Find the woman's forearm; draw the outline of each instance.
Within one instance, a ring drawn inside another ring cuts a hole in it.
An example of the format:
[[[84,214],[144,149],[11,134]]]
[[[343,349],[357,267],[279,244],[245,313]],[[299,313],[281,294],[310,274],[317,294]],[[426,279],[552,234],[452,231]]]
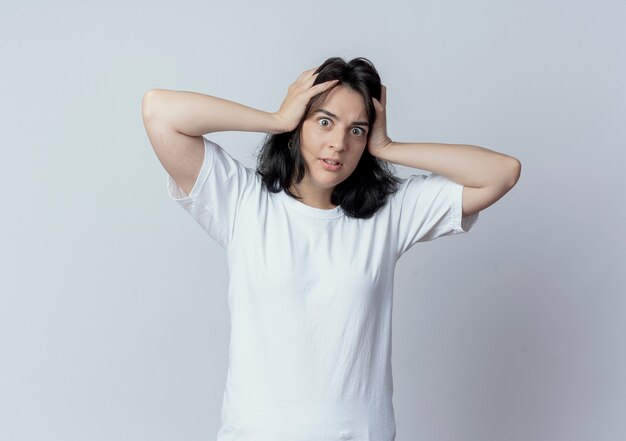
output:
[[[520,165],[516,158],[475,145],[430,143],[417,143],[391,142],[377,152],[375,156],[392,163],[437,173],[465,186],[478,187],[503,184],[514,185],[519,176]]]
[[[142,112],[144,120],[166,124],[181,133],[191,136],[200,136],[207,133],[225,131],[238,131],[276,133],[283,132],[280,122],[274,113],[261,111],[238,103],[217,97],[194,92],[169,90],[165,89],[152,89],[145,94],[142,103]]]

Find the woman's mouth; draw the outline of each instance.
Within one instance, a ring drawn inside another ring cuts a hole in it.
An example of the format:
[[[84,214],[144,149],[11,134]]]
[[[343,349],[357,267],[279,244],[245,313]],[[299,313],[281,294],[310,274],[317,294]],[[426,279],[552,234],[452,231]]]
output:
[[[321,162],[324,168],[331,171],[335,171],[339,169],[342,165],[341,163],[330,161],[331,160],[320,159]]]

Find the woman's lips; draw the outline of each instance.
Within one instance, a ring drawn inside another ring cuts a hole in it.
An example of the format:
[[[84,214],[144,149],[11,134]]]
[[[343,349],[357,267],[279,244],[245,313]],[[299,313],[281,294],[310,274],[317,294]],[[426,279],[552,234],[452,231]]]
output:
[[[320,159],[321,162],[323,167],[328,170],[331,171],[336,171],[343,165],[340,163],[336,165],[335,165],[325,162],[325,160],[324,159]]]

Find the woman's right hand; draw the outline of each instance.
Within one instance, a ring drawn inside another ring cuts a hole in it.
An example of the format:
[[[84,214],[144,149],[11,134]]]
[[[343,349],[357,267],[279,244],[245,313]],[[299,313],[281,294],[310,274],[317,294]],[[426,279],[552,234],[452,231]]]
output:
[[[338,80],[332,80],[312,86],[318,74],[314,73],[317,67],[304,71],[288,88],[288,92],[279,109],[274,115],[280,121],[279,125],[287,132],[294,130],[299,124],[309,102],[312,97],[334,86]]]

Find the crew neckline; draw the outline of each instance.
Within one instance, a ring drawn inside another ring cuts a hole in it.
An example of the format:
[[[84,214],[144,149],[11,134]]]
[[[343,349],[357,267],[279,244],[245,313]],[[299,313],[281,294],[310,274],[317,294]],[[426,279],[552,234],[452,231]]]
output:
[[[306,215],[322,219],[332,219],[344,216],[344,212],[339,205],[331,209],[322,209],[305,204],[287,194],[285,190],[280,190],[279,195],[284,202],[295,210]]]

